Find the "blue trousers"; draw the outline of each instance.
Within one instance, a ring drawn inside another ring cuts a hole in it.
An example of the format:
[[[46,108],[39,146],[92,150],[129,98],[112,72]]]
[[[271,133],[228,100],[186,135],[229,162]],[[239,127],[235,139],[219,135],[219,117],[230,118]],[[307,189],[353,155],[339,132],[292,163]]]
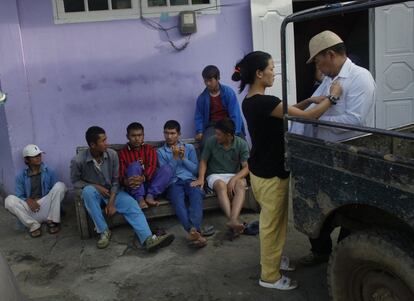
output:
[[[115,201],[115,206],[118,213],[122,214],[131,226],[138,237],[141,244],[143,244],[148,237],[152,236],[152,233],[150,229],[145,216],[138,204],[129,194],[123,191],[118,191]],[[102,196],[93,185],[89,185],[84,187],[82,192],[82,196],[85,206],[95,225],[98,233],[102,233],[109,228],[102,213],[101,205],[108,203],[109,199]]]
[[[151,180],[144,183],[138,187],[132,189],[128,189],[129,193],[137,200],[141,199],[147,194],[155,197],[159,195],[164,192],[168,185],[173,174],[171,167],[167,164],[165,164],[156,171]],[[127,170],[127,177],[136,176],[142,176],[143,172],[140,162],[134,162],[129,164]]]
[[[175,211],[177,216],[185,230],[188,232],[193,227],[200,231],[202,221],[203,213],[203,207],[202,207],[204,195],[204,191],[198,187],[191,187],[190,184],[192,180],[185,181],[178,179],[177,182],[173,183],[168,187],[167,192],[167,197],[170,201]],[[188,202],[188,207],[186,202],[186,198]]]

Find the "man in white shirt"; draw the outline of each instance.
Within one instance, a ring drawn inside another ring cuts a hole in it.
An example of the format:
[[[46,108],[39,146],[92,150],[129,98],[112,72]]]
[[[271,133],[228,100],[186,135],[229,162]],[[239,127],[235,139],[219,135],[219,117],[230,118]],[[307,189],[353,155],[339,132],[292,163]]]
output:
[[[356,65],[347,57],[346,50],[343,40],[337,35],[330,31],[324,31],[314,36],[309,43],[310,57],[306,63],[315,63],[315,67],[321,71],[325,76],[321,84],[311,97],[325,96],[329,94],[330,85],[335,81],[339,82],[343,91],[339,99],[329,96],[333,105],[318,119],[320,120],[362,126],[375,127],[374,115],[375,105],[375,91],[376,87],[374,79],[368,70]],[[308,124],[304,124],[296,122],[292,124],[291,132],[330,141],[339,141],[356,136],[361,133],[357,132],[330,127]],[[312,246],[311,253],[300,260],[303,265],[311,265],[321,263],[327,261],[332,250],[332,241],[330,235],[333,230],[333,227],[326,227],[322,229],[318,238],[309,240]],[[346,229],[342,228],[339,236],[338,241],[345,237],[349,233]]]
[[[363,126],[374,127],[375,123],[374,115],[375,111],[375,92],[376,86],[373,78],[369,71],[362,67],[356,65],[346,56],[346,49],[343,40],[337,35],[330,31],[324,31],[315,36],[310,40],[309,45],[310,57],[306,63],[315,63],[315,67],[321,71],[325,76],[321,84],[311,97],[325,96],[329,94],[331,83],[338,80],[343,90],[341,97],[333,100],[337,104],[330,107],[318,120]],[[316,126],[309,124],[305,125],[297,122],[292,125],[291,132],[330,141],[338,141],[347,139],[358,135],[358,132],[323,126]]]

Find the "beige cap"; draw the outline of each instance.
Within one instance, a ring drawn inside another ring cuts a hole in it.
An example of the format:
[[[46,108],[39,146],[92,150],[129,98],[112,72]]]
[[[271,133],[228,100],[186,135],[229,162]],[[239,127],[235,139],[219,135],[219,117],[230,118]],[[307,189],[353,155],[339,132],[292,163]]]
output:
[[[28,144],[30,145],[25,146],[22,153],[23,157],[23,158],[28,157],[34,157],[42,153],[44,153],[38,146],[33,144]]]
[[[310,56],[306,63],[308,64],[312,62],[315,56],[322,51],[333,46],[338,44],[343,43],[343,41],[338,35],[331,31],[327,30],[320,33],[314,36],[309,42],[309,50]]]

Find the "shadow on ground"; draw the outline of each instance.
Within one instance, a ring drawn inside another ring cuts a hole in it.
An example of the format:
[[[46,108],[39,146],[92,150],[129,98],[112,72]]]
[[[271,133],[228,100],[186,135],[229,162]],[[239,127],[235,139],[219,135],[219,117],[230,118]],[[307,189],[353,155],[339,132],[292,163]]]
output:
[[[218,232],[209,239],[209,245],[201,250],[189,249],[184,239],[184,233],[175,217],[162,219],[151,222],[153,226],[163,227],[176,235],[176,239],[171,246],[155,253],[149,254],[138,248],[131,228],[127,226],[114,229],[111,244],[106,250],[98,250],[95,246],[96,239],[80,240],[76,226],[73,205],[66,204],[66,214],[64,218],[62,231],[57,235],[50,235],[43,228],[43,236],[37,239],[30,238],[24,230],[18,228],[14,217],[7,213],[4,208],[0,208],[0,250],[8,261],[19,283],[22,292],[32,300],[78,301],[137,300],[151,301],[156,300],[199,301],[250,300],[261,301],[272,300],[303,301],[307,300],[324,301],[328,300],[325,272],[326,265],[310,268],[298,267],[298,271],[287,274],[300,282],[300,288],[294,291],[283,292],[264,289],[258,286],[258,279],[260,274],[259,257],[259,238],[254,236],[243,236],[233,241],[225,241],[225,220],[220,211],[207,213],[204,220],[206,224],[213,224]],[[308,252],[309,247],[306,237],[296,231],[290,221],[288,239],[285,253],[295,261]],[[258,220],[258,215],[250,212],[244,212],[242,218],[246,221]]]

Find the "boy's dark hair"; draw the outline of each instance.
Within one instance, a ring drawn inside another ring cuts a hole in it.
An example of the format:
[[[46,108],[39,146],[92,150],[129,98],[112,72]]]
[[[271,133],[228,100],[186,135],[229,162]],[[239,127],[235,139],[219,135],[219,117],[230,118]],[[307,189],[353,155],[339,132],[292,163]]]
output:
[[[140,130],[144,131],[144,128],[142,124],[138,122],[132,122],[134,123],[130,123],[127,128],[127,135],[128,133],[129,135],[130,131],[135,130]]]
[[[252,85],[256,78],[256,74],[257,70],[264,71],[268,65],[271,58],[271,55],[265,52],[259,51],[255,51],[248,54],[241,60],[236,64],[234,74],[233,72],[232,79],[234,81],[240,81],[239,92],[240,93],[245,89],[246,85]]]
[[[86,131],[85,136],[86,140],[88,145],[91,146],[92,143],[97,143],[100,134],[105,134],[105,133],[104,129],[98,126],[92,126]]]
[[[169,120],[165,123],[164,127],[164,131],[166,129],[173,129],[177,130],[178,133],[180,133],[181,127],[178,121],[174,120]]]
[[[233,137],[235,134],[235,125],[232,119],[226,118],[221,120],[220,120],[215,124],[214,128],[217,129],[226,134],[231,134]]]
[[[221,79],[220,78],[220,72],[218,68],[216,66],[212,65],[208,65],[203,69],[202,74],[203,79],[210,79],[214,78],[217,80]]]
[[[346,47],[344,43],[340,43],[323,50],[316,55],[325,55],[328,51],[332,51],[338,54],[342,55],[346,55]]]

